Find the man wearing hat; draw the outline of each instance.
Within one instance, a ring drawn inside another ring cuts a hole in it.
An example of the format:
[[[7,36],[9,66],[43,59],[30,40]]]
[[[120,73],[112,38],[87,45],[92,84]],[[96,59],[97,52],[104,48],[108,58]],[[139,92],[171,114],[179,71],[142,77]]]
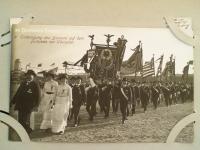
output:
[[[149,99],[149,89],[146,85],[146,82],[142,82],[142,83],[139,89],[140,93],[141,102],[143,109],[144,107],[144,112],[146,112]]]
[[[90,84],[90,86],[86,88],[86,96],[87,94],[86,98],[87,96],[86,101],[86,109],[89,115],[89,119],[91,122],[96,114],[96,105],[98,98],[98,88],[96,84],[94,82],[92,78],[89,78]]]
[[[80,77],[76,77],[75,80],[75,84],[72,88],[72,100],[73,98],[72,105],[72,116],[74,116],[74,126],[77,127],[80,121],[79,114],[80,108],[82,104],[86,102],[86,98],[85,89],[83,85],[81,84],[82,80],[82,78]]]
[[[124,124],[124,123],[127,118],[128,102],[132,101],[131,100],[131,90],[129,86],[128,87],[127,79],[125,78],[123,78],[121,87],[121,91],[120,95],[121,93],[120,104],[120,108],[122,115],[122,124]]]
[[[20,86],[17,91],[12,101],[11,100],[11,104],[15,104],[15,110],[18,110],[18,117],[19,121],[29,134],[32,131],[30,127],[30,116],[32,111],[38,107],[40,99],[40,88],[38,83],[34,79],[36,76],[35,72],[32,70],[28,70],[26,74],[25,75],[25,80],[21,82]]]

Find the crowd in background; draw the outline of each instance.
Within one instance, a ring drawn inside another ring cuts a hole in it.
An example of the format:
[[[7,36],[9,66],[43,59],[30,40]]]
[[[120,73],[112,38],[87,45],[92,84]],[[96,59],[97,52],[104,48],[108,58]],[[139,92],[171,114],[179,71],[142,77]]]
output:
[[[73,120],[75,128],[80,125],[80,119],[79,115],[81,107],[84,107],[88,113],[88,118],[91,122],[95,117],[97,113],[104,113],[105,119],[109,117],[110,112],[117,113],[120,109],[122,117],[120,122],[124,124],[128,116],[133,116],[136,112],[136,108],[142,107],[145,113],[149,105],[153,105],[154,109],[156,110],[158,106],[164,103],[167,106],[173,105],[179,103],[183,103],[193,100],[193,83],[165,81],[167,82],[159,81],[146,81],[140,82],[133,79],[129,80],[127,78],[117,79],[113,81],[104,79],[95,81],[89,77],[87,81],[83,81],[81,77],[77,76],[68,77],[66,74],[60,74],[56,76],[53,72],[47,72],[44,77],[44,84],[40,85],[37,79],[37,76],[33,70],[28,70],[15,95],[10,104],[14,104],[15,110],[18,110],[19,121],[29,134],[32,131],[29,123],[31,112],[36,111],[42,112],[43,116],[43,119],[40,126],[40,129],[46,132],[52,131],[50,132],[57,134],[63,134],[67,125],[67,121]]]

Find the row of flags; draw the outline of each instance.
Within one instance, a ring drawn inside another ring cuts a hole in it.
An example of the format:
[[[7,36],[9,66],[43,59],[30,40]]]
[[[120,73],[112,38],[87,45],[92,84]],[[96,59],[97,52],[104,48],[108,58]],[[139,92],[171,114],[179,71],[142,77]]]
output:
[[[155,62],[154,59],[154,54],[150,61],[145,61],[143,65],[143,53],[142,44],[140,40],[139,43],[136,47],[137,48],[131,49],[133,50],[133,54],[131,55],[127,61],[123,62],[122,67],[124,67],[124,66],[130,69],[135,75],[140,72],[140,74],[142,78],[146,78],[152,76],[154,76],[159,77],[157,76],[164,77],[175,76],[175,59],[172,54],[170,57],[170,61],[166,62],[164,69],[162,68],[164,55],[161,55]],[[76,66],[80,61],[81,63],[82,68],[84,65],[88,60],[87,55],[84,55],[81,59],[74,64],[69,64],[67,61],[63,62],[63,67],[67,68],[68,65],[74,65]],[[187,64],[183,69],[183,73],[182,77],[185,78],[189,77],[188,76],[189,69],[189,65],[192,65],[193,63],[192,59],[191,61],[187,62]],[[155,75],[155,63],[158,62],[157,72]],[[40,63],[36,66],[39,68],[43,66],[42,65],[44,64]],[[56,66],[55,65],[55,63],[53,63],[49,65],[52,67]],[[30,63],[26,65],[26,67],[30,67],[31,64]],[[57,68],[55,69],[53,69],[53,71],[57,70]]]
[[[129,58],[127,61],[123,62],[123,68],[124,66],[130,69],[136,75],[139,71],[140,73],[142,78],[146,78],[152,76],[156,76],[156,77],[160,76],[164,77],[175,76],[175,59],[172,54],[170,57],[170,61],[166,62],[164,69],[162,68],[164,55],[162,55],[155,61],[154,60],[154,54],[150,61],[146,61],[143,65],[143,55],[142,44],[140,40],[139,43],[136,47],[135,49],[132,49],[134,52]],[[193,63],[192,59],[191,61],[187,62],[187,64],[183,69],[183,74],[182,76],[183,78],[188,76],[189,69],[189,65],[193,64]],[[155,62],[158,62],[159,62],[157,69],[157,73],[155,75]]]

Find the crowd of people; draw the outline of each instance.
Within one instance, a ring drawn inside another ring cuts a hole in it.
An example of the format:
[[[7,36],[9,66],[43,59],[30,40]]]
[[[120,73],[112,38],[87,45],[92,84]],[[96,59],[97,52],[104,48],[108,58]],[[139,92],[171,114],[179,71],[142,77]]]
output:
[[[81,77],[78,76],[69,78],[66,74],[59,74],[56,78],[54,73],[48,71],[45,75],[45,81],[43,87],[38,83],[37,76],[33,70],[28,70],[15,95],[11,102],[11,106],[14,106],[14,110],[18,110],[18,117],[19,121],[29,134],[32,130],[30,127],[30,116],[32,111],[40,111],[43,115],[43,119],[40,126],[40,129],[46,132],[52,131],[50,132],[57,134],[63,134],[67,125],[67,121],[74,120],[74,127],[80,126],[80,120],[79,113],[81,107],[86,107],[86,111],[88,112],[88,118],[91,122],[99,112],[104,114],[105,119],[110,117],[109,116],[111,108],[113,113],[117,113],[119,108],[122,116],[121,123],[124,124],[127,119],[127,116],[131,116],[135,114],[136,110],[136,106],[142,107],[146,111],[149,104],[153,105],[156,110],[159,104],[163,103],[167,106],[174,104],[186,102],[188,100],[193,100],[193,83],[173,82],[163,82],[159,81],[147,82],[139,82],[133,79],[129,80],[125,78],[112,81],[104,79],[95,81],[91,78],[88,78],[88,82],[83,82]]]

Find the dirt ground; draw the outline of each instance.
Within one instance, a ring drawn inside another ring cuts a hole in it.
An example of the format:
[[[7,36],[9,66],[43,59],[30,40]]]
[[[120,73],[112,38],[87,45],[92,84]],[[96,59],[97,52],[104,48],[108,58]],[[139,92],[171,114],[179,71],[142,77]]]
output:
[[[173,105],[169,107],[163,106],[159,106],[157,110],[154,110],[151,105],[147,107],[149,108],[145,114],[142,109],[138,107],[136,108],[136,112],[133,116],[129,116],[127,121],[122,126],[121,121],[121,116],[120,111],[116,114],[110,113],[110,117],[104,120],[104,114],[99,112],[93,121],[88,121],[88,115],[85,109],[85,106],[82,106],[80,114],[81,118],[80,126],[76,127],[73,127],[73,121],[68,122],[68,127],[63,135],[55,135],[51,133],[45,133],[40,130],[33,131],[30,136],[33,141],[47,142],[51,142],[80,143],[134,143],[141,142],[146,143],[153,142],[157,142],[161,143],[166,142],[167,137],[174,125],[184,117],[192,113],[193,109],[193,103],[187,103],[183,104],[179,104]],[[191,124],[184,128],[176,140],[178,142],[185,142],[189,143],[193,141],[193,125]]]

